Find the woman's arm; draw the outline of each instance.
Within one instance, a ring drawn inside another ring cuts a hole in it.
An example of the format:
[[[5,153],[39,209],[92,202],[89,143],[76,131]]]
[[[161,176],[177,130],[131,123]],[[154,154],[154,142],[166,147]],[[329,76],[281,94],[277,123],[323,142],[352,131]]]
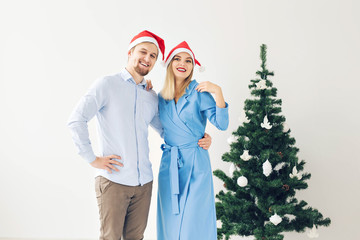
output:
[[[207,81],[205,82],[203,82],[199,83],[195,90],[196,90],[199,92],[207,92],[215,94],[215,98],[216,106],[218,106],[220,108],[225,108],[226,106],[222,91],[221,87],[211,82]]]
[[[198,85],[195,89],[200,92],[199,95],[200,106],[200,110],[209,120],[216,127],[221,130],[226,130],[228,126],[229,122],[228,111],[228,104],[224,100],[221,88],[215,84],[208,82],[204,82],[206,83],[201,83],[200,88]],[[210,93],[212,92],[215,93],[216,101]]]

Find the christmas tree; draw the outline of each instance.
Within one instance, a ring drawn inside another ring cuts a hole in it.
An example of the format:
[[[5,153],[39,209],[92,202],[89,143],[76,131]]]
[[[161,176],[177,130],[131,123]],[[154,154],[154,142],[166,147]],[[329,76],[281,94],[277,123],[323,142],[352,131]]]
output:
[[[324,218],[318,210],[307,206],[304,200],[299,201],[295,198],[296,190],[306,189],[308,186],[306,180],[310,179],[311,174],[303,172],[305,161],[299,161],[297,155],[299,149],[294,146],[296,140],[290,136],[291,131],[285,122],[285,117],[280,114],[282,101],[276,98],[277,90],[267,77],[274,76],[273,72],[268,71],[266,67],[266,45],[261,45],[261,71],[255,72],[259,78],[252,80],[249,86],[253,99],[246,99],[244,107],[245,113],[244,121],[233,134],[230,140],[230,152],[223,154],[222,160],[231,163],[228,175],[220,170],[215,170],[213,174],[224,182],[225,191],[221,190],[215,197],[220,201],[216,202],[217,219],[221,221],[221,226],[218,230],[218,239],[229,239],[231,235],[254,236],[256,240],[280,240],[285,237],[280,233],[293,231],[302,232],[309,228],[308,237],[313,238],[318,236],[316,229],[320,226],[328,226],[331,222],[329,218]]]

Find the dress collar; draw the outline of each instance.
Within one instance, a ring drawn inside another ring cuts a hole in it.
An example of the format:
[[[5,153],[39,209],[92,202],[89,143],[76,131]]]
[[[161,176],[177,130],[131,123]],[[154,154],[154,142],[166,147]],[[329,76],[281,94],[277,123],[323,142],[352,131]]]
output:
[[[189,85],[186,89],[184,94],[183,96],[185,97],[191,94],[194,90],[198,84],[196,80],[192,80]]]

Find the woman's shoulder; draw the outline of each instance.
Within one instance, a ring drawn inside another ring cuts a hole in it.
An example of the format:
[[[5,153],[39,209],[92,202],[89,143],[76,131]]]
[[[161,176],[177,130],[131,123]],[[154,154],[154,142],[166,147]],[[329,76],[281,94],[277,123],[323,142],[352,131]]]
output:
[[[157,95],[158,95],[158,98],[159,104],[164,104],[170,101],[165,99],[164,99],[160,91]]]
[[[187,88],[187,94],[190,95],[198,92],[194,89],[200,84],[195,80],[196,79],[192,80]]]
[[[194,78],[194,81],[193,79],[189,85],[188,90],[188,95],[195,95],[199,98],[207,98],[212,95],[211,94],[207,92],[199,92],[195,90],[196,88],[199,84]]]
[[[190,88],[194,88],[198,85],[200,84],[194,79],[190,82],[189,87]]]

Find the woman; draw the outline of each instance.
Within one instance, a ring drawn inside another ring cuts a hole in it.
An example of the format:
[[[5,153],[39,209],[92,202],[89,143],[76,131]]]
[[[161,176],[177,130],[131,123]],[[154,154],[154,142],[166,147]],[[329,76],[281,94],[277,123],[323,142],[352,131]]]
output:
[[[198,84],[195,80],[191,81],[195,64],[200,65],[187,43],[183,42],[171,50],[166,60],[167,70],[164,87],[159,95],[159,112],[164,131],[164,138],[165,144],[162,145],[163,153],[159,173],[158,201],[157,220],[158,240],[216,240],[216,217],[211,166],[208,151],[198,147],[197,142],[204,135],[207,119],[220,130],[226,130],[228,125],[228,109],[223,97],[220,87],[210,82],[203,82]],[[215,94],[215,99],[209,93]]]

